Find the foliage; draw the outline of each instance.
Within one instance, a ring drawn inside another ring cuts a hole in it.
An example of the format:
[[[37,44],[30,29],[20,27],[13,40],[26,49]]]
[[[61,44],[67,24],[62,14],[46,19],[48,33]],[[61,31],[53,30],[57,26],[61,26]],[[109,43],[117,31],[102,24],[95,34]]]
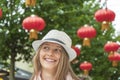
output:
[[[96,3],[95,0],[46,0],[37,0],[36,6],[32,7],[26,7],[25,4],[25,0],[2,0],[0,3],[0,8],[2,8],[3,12],[3,16],[0,20],[0,38],[1,36],[0,43],[1,47],[0,48],[0,60],[7,60],[7,59],[11,60],[11,76],[12,76],[10,80],[15,80],[12,78],[14,75],[14,69],[15,61],[20,60],[31,61],[33,53],[32,52],[33,50],[31,44],[33,40],[29,40],[28,35],[29,37],[29,35],[28,31],[24,30],[22,27],[22,23],[23,19],[33,14],[37,15],[41,17],[45,20],[46,24],[46,26],[44,30],[40,32],[39,33],[39,39],[40,39],[51,29],[55,29],[62,30],[69,34],[73,41],[73,45],[80,44],[82,44],[82,39],[77,38],[76,32],[79,28],[85,24],[92,25],[97,31],[97,36],[93,39],[91,41],[91,47],[81,47],[81,55],[76,58],[80,61],[76,64],[72,64],[72,66],[77,75],[82,74],[82,72],[79,68],[79,64],[84,61],[88,61],[92,63],[93,64],[93,68],[90,72],[90,76],[91,76],[93,80],[107,80],[111,78],[109,77],[115,78],[113,77],[118,77],[119,72],[119,68],[120,64],[118,67],[114,68],[111,66],[111,62],[107,60],[107,53],[104,52],[103,48],[104,44],[108,41],[114,41],[118,40],[120,41],[119,37],[112,38],[115,36],[114,33],[114,29],[111,24],[110,29],[111,30],[105,31],[101,31],[100,24],[94,20],[94,15],[95,11],[99,9],[99,4]],[[21,55],[18,58],[17,55]]]

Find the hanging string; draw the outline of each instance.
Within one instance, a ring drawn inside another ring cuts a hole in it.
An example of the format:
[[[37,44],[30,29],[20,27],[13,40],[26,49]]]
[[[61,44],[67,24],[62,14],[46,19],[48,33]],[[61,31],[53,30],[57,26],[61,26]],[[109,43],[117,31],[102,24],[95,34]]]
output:
[[[107,0],[105,0],[105,7],[107,10]]]
[[[102,5],[101,8],[103,8],[103,7],[107,9],[107,0],[105,0]],[[103,0],[99,0],[100,4],[102,1]]]

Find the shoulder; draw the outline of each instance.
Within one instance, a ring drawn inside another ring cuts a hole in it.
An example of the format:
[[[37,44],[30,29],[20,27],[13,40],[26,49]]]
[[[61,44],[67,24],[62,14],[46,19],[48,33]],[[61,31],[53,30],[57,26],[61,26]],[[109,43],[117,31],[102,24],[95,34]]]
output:
[[[69,73],[66,77],[66,80],[82,80],[84,79],[76,78],[77,77],[73,78]]]
[[[73,80],[71,75],[68,73],[66,77],[66,80]]]

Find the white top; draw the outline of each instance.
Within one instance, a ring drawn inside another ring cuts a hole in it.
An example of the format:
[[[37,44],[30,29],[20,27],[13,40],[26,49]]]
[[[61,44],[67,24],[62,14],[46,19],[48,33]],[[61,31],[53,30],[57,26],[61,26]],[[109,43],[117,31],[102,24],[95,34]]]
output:
[[[75,79],[72,79],[71,75],[69,73],[66,77],[66,80],[73,80]],[[42,80],[39,72],[38,76],[35,77],[34,80]]]

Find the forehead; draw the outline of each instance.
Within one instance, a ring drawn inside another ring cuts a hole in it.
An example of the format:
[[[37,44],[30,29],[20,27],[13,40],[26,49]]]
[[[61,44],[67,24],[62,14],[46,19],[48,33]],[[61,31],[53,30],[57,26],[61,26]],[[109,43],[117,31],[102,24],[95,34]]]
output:
[[[47,45],[59,47],[61,48],[62,46],[56,43],[50,42],[46,42],[41,45]]]

